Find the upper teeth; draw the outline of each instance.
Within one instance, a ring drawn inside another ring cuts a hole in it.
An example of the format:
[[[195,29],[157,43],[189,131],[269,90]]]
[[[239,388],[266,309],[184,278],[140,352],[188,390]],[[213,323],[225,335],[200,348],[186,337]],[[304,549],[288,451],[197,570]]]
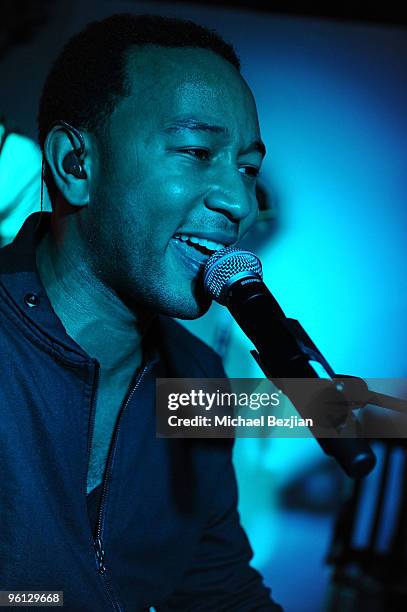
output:
[[[218,250],[224,248],[224,244],[203,238],[197,237],[192,235],[180,234],[176,234],[175,237],[183,241],[189,241],[195,244],[198,244],[210,250]]]

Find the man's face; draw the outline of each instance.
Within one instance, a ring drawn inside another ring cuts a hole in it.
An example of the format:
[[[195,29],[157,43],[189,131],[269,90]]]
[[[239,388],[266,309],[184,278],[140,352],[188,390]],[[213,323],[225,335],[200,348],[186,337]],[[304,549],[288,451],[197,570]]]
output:
[[[127,70],[131,86],[131,95],[120,100],[109,120],[99,148],[99,159],[92,179],[90,203],[86,212],[92,258],[96,273],[128,304],[145,306],[156,312],[182,318],[195,318],[205,313],[210,303],[202,288],[202,267],[209,255],[223,244],[234,244],[251,226],[257,215],[255,184],[262,157],[259,128],[254,100],[248,87],[234,67],[211,51],[199,49],[169,49],[151,46],[132,50],[128,57]]]

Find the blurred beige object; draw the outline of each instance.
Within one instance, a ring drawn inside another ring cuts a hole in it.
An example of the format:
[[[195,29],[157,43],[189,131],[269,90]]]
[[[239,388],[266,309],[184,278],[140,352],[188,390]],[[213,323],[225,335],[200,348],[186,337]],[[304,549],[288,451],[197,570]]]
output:
[[[13,132],[6,133],[4,125],[0,124],[0,242],[1,246],[10,243],[18,232],[25,219],[32,213],[40,210],[41,166],[41,152],[39,147],[34,141],[27,137]],[[43,204],[43,210],[51,211],[51,206],[47,191],[44,185]]]

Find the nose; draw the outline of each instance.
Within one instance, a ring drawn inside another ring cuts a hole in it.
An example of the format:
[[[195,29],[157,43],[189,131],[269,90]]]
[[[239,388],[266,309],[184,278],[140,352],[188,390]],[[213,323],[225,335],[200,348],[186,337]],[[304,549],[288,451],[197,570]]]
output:
[[[241,222],[245,221],[250,224],[256,219],[258,206],[255,191],[254,185],[246,183],[247,179],[235,168],[228,170],[224,169],[220,177],[213,181],[205,197],[205,204],[209,209],[220,212],[232,221],[237,222]]]

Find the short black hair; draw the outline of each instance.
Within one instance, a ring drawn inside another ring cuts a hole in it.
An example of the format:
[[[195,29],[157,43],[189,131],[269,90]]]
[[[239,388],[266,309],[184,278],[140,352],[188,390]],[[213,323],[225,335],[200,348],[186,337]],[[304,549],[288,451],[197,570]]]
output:
[[[201,48],[211,50],[229,62],[240,72],[240,62],[232,46],[224,41],[217,33],[191,21],[152,15],[115,14],[100,21],[94,21],[70,39],[53,65],[46,79],[40,100],[38,116],[38,137],[42,151],[46,137],[54,122],[61,119],[78,128],[82,128],[92,132],[97,132],[111,114],[120,98],[130,95],[129,86],[126,80],[126,51],[133,46],[155,45],[173,48]],[[51,173],[46,171],[46,181],[51,198],[55,188]]]

